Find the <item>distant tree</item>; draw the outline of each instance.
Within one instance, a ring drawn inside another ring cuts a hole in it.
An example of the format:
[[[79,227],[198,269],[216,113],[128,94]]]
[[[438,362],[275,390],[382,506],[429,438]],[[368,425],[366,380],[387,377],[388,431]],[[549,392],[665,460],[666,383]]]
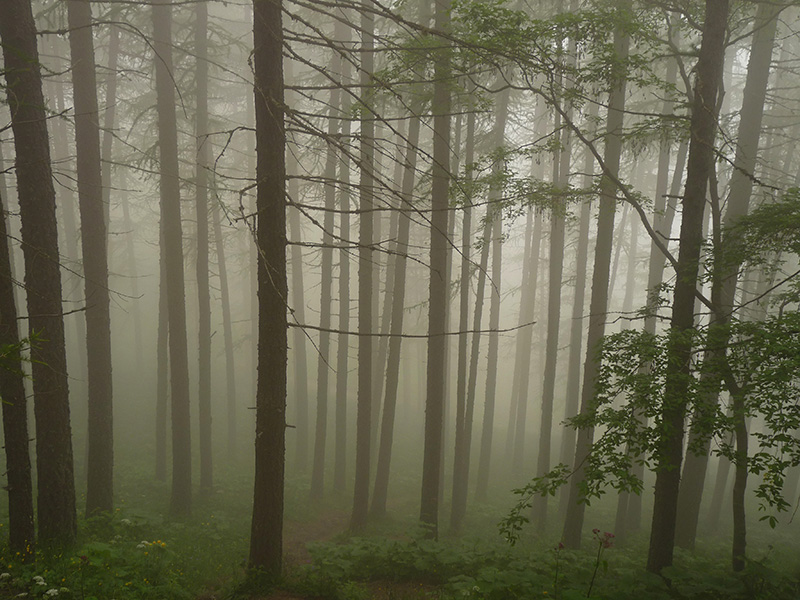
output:
[[[285,170],[285,134],[283,114],[283,79],[282,62],[283,34],[281,16],[281,0],[254,0],[254,48],[257,172],[257,228],[259,313],[258,336],[258,384],[256,402],[256,434],[254,500],[249,559],[250,571],[260,571],[272,579],[280,576],[282,565],[282,532],[283,522],[286,409],[287,313]]]
[[[39,541],[49,543],[72,544],[77,531],[68,387],[56,216],[47,126],[34,19],[30,2],[23,0],[9,0],[0,4],[0,36],[16,157],[16,171],[21,218],[29,330],[38,334],[40,340],[31,352],[36,432]]]

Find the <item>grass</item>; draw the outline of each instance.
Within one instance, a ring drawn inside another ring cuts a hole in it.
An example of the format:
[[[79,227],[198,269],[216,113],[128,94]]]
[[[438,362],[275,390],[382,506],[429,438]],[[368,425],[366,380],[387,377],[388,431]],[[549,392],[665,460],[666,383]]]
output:
[[[376,600],[562,598],[646,599],[748,599],[795,600],[800,597],[800,558],[796,550],[796,528],[772,530],[754,523],[749,540],[750,561],[744,573],[734,574],[729,567],[729,538],[703,538],[694,553],[677,552],[675,565],[660,578],[646,573],[643,567],[647,546],[646,535],[632,536],[624,548],[610,543],[600,551],[588,530],[583,551],[558,549],[557,519],[551,519],[552,529],[537,536],[527,529],[515,548],[503,543],[495,525],[511,505],[508,497],[472,506],[463,537],[424,540],[416,526],[416,485],[403,486],[394,497],[389,517],[370,524],[363,537],[350,537],[346,532],[350,506],[350,496],[330,498],[323,507],[309,501],[306,477],[287,480],[286,574],[278,590],[247,589],[244,566],[248,550],[252,492],[249,472],[222,472],[215,491],[195,498],[192,517],[181,521],[166,517],[170,485],[155,481],[143,470],[119,469],[117,485],[117,510],[112,514],[81,521],[79,543],[71,550],[54,554],[37,551],[33,561],[11,554],[6,546],[0,547],[0,598],[51,598],[90,600],[145,600],[325,598],[336,600]],[[586,525],[609,523],[613,516],[613,502],[590,507]]]

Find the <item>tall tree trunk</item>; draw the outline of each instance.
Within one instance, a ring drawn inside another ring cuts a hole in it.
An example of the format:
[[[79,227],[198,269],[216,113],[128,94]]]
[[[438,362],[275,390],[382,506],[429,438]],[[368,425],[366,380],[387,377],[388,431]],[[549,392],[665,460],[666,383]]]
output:
[[[218,200],[211,203],[211,215],[212,219],[219,280],[220,284],[221,310],[222,314],[226,378],[227,445],[228,459],[235,462],[236,458],[237,423],[237,401],[236,379],[230,296],[226,257],[222,232],[219,201]]]
[[[430,244],[430,276],[428,324],[427,377],[424,450],[420,515],[420,520],[426,529],[425,535],[432,538],[438,538],[439,510],[439,496],[445,397],[445,334],[449,283],[447,279],[447,252],[448,206],[450,167],[451,100],[449,87],[450,71],[449,48],[445,47],[434,57],[434,79],[432,107],[433,121],[433,161],[432,170]],[[443,33],[449,30],[449,0],[435,0],[434,28]]]
[[[196,114],[196,168],[195,191],[197,244],[196,269],[198,300],[198,400],[200,467],[200,490],[206,492],[211,489],[213,481],[212,456],[211,389],[211,320],[209,262],[209,215],[208,206],[209,172],[211,165],[211,141],[208,136],[208,5],[202,1],[196,4],[195,40],[197,101]]]
[[[362,110],[360,140],[359,225],[358,276],[358,375],[356,441],[356,459],[353,509],[351,519],[351,529],[355,531],[363,529],[367,522],[371,448],[372,370],[373,340],[371,336],[373,320],[373,277],[372,252],[374,221],[374,148],[375,118],[370,109],[372,95],[370,91],[374,66],[374,16],[366,5],[361,12],[361,33],[362,49],[359,81],[362,91]]]
[[[258,330],[258,385],[256,401],[256,465],[249,563],[250,568],[261,572],[272,578],[279,578],[282,566],[282,536],[284,493],[284,482],[288,337],[287,332],[286,224],[285,183],[285,143],[282,59],[283,33],[281,19],[282,0],[254,0],[254,50],[257,153],[257,222],[259,323]]]
[[[703,425],[703,417],[716,407],[721,382],[718,367],[726,358],[726,350],[729,339],[727,324],[734,308],[737,278],[741,265],[740,261],[721,260],[714,268],[711,294],[715,309],[709,334],[710,344],[704,362],[713,366],[701,376],[709,391],[700,410],[694,415],[695,419],[689,434],[689,446],[698,450],[687,453],[681,479],[675,540],[677,546],[689,548],[694,547],[711,440],[709,433]],[[734,225],[736,221],[748,212],[759,145],[772,54],[777,28],[777,16],[782,7],[762,2],[757,11],[736,145],[736,154],[724,222],[723,231]],[[722,245],[715,254],[723,253],[726,240],[723,233]]]
[[[717,123],[717,95],[724,63],[724,42],[728,12],[728,0],[707,0],[702,43],[697,64],[686,182],[683,201],[683,209],[670,335],[669,360],[666,375],[661,431],[656,450],[657,469],[654,504],[647,569],[655,573],[672,564],[683,444],[687,378],[690,374],[691,341],[688,335],[694,325],[694,305],[702,236],[702,223],[709,180],[713,167],[714,145]]]
[[[371,510],[372,515],[378,517],[385,515],[388,496],[389,479],[400,368],[401,348],[405,303],[407,256],[409,248],[410,227],[411,221],[408,212],[412,206],[412,199],[416,176],[416,167],[420,128],[420,118],[412,115],[409,126],[402,183],[402,205],[398,211],[398,229],[395,250],[397,252],[394,273],[391,313],[391,322],[386,374],[385,395],[381,423],[376,474]]]
[[[156,55],[156,81],[160,163],[160,189],[163,251],[165,266],[167,305],[169,331],[168,340],[170,375],[172,430],[172,490],[170,502],[170,513],[175,516],[187,516],[191,509],[191,459],[188,358],[180,201],[180,188],[174,84],[172,78],[172,14],[168,0],[157,0],[153,6],[154,48]]]
[[[92,31],[91,5],[86,1],[71,0],[67,2],[74,102],[77,157],[77,179],[81,220],[81,235],[86,305],[85,311],[87,336],[88,396],[88,449],[86,515],[113,511],[113,437],[111,345],[106,223],[102,189],[99,117]]]
[[[350,336],[344,333],[338,335],[337,352],[337,370],[335,420],[334,471],[333,482],[334,490],[340,493],[344,492],[346,483],[347,426],[348,378]],[[350,330],[350,250],[344,247],[339,252],[339,328],[343,333]],[[339,165],[339,180],[341,187],[339,198],[340,204],[340,237],[342,241],[350,239],[350,160],[347,153],[342,153]],[[350,136],[350,119],[343,119],[341,137],[343,144],[348,144]],[[350,103],[345,101],[342,112],[349,115]],[[343,73],[343,80],[347,77]]]
[[[159,259],[159,280],[158,313],[156,352],[156,399],[155,422],[155,478],[159,481],[166,481],[167,475],[167,439],[169,392],[169,351],[168,347],[169,331],[167,293],[166,255],[162,252]],[[163,221],[159,227],[159,247],[164,248]]]
[[[590,408],[594,394],[595,379],[598,371],[598,348],[605,332],[606,313],[608,308],[609,276],[613,240],[616,196],[616,189],[612,179],[618,176],[622,147],[622,134],[625,104],[626,79],[622,78],[613,82],[607,115],[604,154],[605,172],[600,183],[600,194],[595,255],[593,270],[586,352],[583,372],[580,413],[585,414]],[[569,548],[580,548],[585,506],[580,491],[580,483],[584,477],[585,463],[592,446],[594,433],[592,428],[578,430],[576,444],[573,474],[570,481],[568,503],[562,541]],[[614,34],[614,50],[617,57],[624,59],[628,54],[630,40],[627,34],[617,29]]]
[[[547,334],[545,349],[545,365],[542,390],[542,408],[537,459],[537,476],[543,476],[551,467],[552,427],[561,314],[561,304],[567,203],[555,198],[554,206],[551,211],[551,225],[549,251]],[[554,185],[561,189],[568,189],[571,148],[571,137],[569,128],[561,129],[561,115],[557,112],[554,117],[555,131],[561,131],[559,149],[554,152],[552,179]],[[533,503],[534,527],[539,531],[543,531],[546,525],[548,496],[537,496]],[[570,41],[570,50],[568,54],[574,67],[575,44]],[[566,106],[567,119],[571,120],[573,111],[571,106]],[[572,10],[578,8],[573,3]]]
[[[40,340],[32,349],[31,355],[36,428],[37,481],[38,487],[37,507],[40,542],[70,544],[74,542],[77,531],[68,387],[55,202],[46,119],[34,20],[30,3],[23,0],[8,0],[0,6],[0,37],[4,58],[4,69],[16,156],[16,172],[21,217],[29,330],[38,334]]]
[[[9,532],[9,550],[26,558],[32,551],[34,540],[34,514],[27,413],[27,404],[21,358],[16,350],[10,350],[4,358],[4,368],[0,369],[0,395],[2,399],[2,412],[7,479]],[[4,197],[0,194],[0,346],[13,349],[21,348],[17,320],[17,312],[14,294],[15,279],[13,275],[7,226],[7,212],[4,202]],[[0,181],[0,192],[5,192],[4,181]]]
[[[492,443],[494,427],[494,415],[499,344],[499,335],[496,330],[499,328],[502,274],[502,211],[498,210],[493,218],[491,299],[490,306],[486,388],[484,402],[480,450],[476,480],[476,497],[482,500],[486,498],[489,482]],[[498,102],[494,134],[494,144],[495,148],[504,146],[510,91],[507,87],[501,92]],[[502,197],[502,190],[497,189],[490,192],[490,200]],[[492,167],[495,174],[501,172],[503,165],[499,161]]]
[[[565,396],[565,420],[578,415],[580,399],[581,365],[581,357],[583,349],[584,314],[589,242],[589,232],[591,217],[591,203],[585,200],[581,206],[576,254],[576,275],[572,306],[567,377]],[[569,464],[574,456],[576,437],[575,429],[564,426],[562,433],[560,459],[563,464]],[[583,177],[583,189],[590,189],[593,184],[595,165],[595,157],[587,147],[584,152]],[[567,490],[561,489],[559,500],[559,517],[563,520],[567,511],[569,496]],[[590,124],[596,119],[598,108],[596,103],[590,103],[587,117]]]
[[[469,336],[466,332],[469,325],[469,308],[470,282],[472,235],[472,197],[468,196],[465,200],[462,227],[460,282],[460,298],[456,406],[456,417],[455,424],[452,502],[450,520],[450,528],[455,533],[459,532],[465,515],[468,490],[469,450],[467,444],[471,442],[471,432],[472,426],[471,417],[467,428],[467,369]],[[472,172],[474,160],[475,132],[475,113],[471,111],[468,117],[466,142],[465,144],[467,189],[472,179]]]
[[[334,141],[338,136],[340,125],[341,88],[337,86],[332,89],[330,97],[327,134],[331,141],[328,145],[324,174],[324,211],[321,256],[320,315],[320,335],[318,348],[317,387],[316,399],[317,403],[314,449],[314,457],[311,484],[311,498],[321,499],[324,491],[324,477],[328,419],[328,400],[330,363],[330,338],[331,316],[333,269],[333,235],[336,204],[336,182],[337,153]],[[330,66],[331,74],[337,74],[341,72],[342,59],[340,54],[336,52]],[[339,39],[343,25],[338,21],[334,38]]]

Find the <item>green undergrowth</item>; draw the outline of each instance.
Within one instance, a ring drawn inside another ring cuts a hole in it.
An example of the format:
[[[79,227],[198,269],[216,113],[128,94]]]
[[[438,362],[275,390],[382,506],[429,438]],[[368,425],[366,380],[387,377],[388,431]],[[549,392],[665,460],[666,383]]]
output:
[[[358,600],[372,597],[369,581],[416,582],[434,587],[435,591],[420,592],[416,595],[386,596],[401,598],[479,599],[494,600],[541,598],[575,599],[588,597],[619,600],[666,599],[761,599],[796,600],[800,595],[796,571],[792,572],[776,553],[771,553],[750,562],[743,573],[735,574],[730,570],[722,544],[693,554],[679,552],[675,564],[660,577],[646,572],[642,566],[646,550],[641,544],[626,548],[616,548],[601,536],[592,539],[583,550],[573,551],[557,547],[512,548],[497,540],[475,539],[434,541],[421,539],[353,538],[343,543],[320,543],[309,545],[313,563],[294,569],[287,577],[287,587],[297,594],[341,600]]]

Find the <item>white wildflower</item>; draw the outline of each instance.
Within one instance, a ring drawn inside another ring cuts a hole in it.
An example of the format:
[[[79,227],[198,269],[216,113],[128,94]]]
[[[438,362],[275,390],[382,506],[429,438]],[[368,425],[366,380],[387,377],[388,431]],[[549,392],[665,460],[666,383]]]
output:
[[[125,526],[129,526],[133,523],[129,520],[131,519],[124,518],[122,519],[121,519],[120,523]]]
[[[39,575],[33,576],[33,580],[34,584],[43,586],[47,584],[46,583],[43,577]]]
[[[51,588],[53,589],[50,589],[45,592],[45,596],[54,597],[58,596],[59,594],[59,590],[55,588]]]
[[[11,577],[10,573],[6,572],[2,572],[4,573],[0,573],[0,580],[6,580],[10,578]]]

